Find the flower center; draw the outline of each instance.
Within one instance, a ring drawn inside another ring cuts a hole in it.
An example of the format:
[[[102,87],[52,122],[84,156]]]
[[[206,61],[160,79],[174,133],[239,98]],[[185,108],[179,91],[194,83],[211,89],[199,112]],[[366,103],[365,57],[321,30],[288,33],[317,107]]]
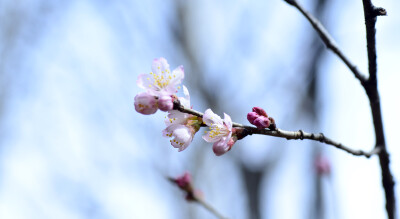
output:
[[[169,69],[165,69],[167,70],[161,72],[161,75],[158,75],[152,72],[150,72],[150,74],[153,78],[153,85],[154,86],[159,90],[160,90],[165,87],[168,86],[171,80],[176,77],[176,75],[171,73]],[[150,83],[149,87],[151,87],[152,86]],[[147,80],[150,80],[150,78],[147,78]],[[160,67],[157,68],[160,69]]]
[[[215,138],[220,136],[224,136],[228,134],[229,133],[227,129],[226,128],[222,128],[218,126],[211,124],[212,126],[208,127],[210,128],[209,135],[210,138]]]

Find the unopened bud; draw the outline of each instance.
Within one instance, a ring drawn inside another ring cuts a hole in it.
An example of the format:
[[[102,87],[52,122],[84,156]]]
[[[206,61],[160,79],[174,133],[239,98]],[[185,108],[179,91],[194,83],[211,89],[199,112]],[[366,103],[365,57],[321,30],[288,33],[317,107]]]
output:
[[[172,110],[173,108],[173,100],[171,96],[165,95],[160,97],[159,96],[158,103],[158,108],[162,111],[166,112]]]
[[[260,107],[253,107],[252,110],[254,112],[261,116],[263,116],[268,117],[267,112],[266,114],[265,110]]]
[[[256,126],[258,127],[256,128],[263,129],[268,128],[270,126],[270,122],[269,118],[262,116],[258,117],[258,118],[254,120],[253,124]]]
[[[260,116],[255,112],[250,112],[247,114],[247,118],[250,123],[253,124],[254,120],[258,118]]]
[[[136,95],[134,99],[135,110],[140,113],[146,115],[154,114],[157,110],[158,108],[156,98],[152,95],[148,93],[144,92]]]
[[[182,176],[177,177],[175,180],[176,183],[181,189],[186,190],[190,187],[191,187],[192,180],[191,178],[191,174],[189,172],[185,172]]]

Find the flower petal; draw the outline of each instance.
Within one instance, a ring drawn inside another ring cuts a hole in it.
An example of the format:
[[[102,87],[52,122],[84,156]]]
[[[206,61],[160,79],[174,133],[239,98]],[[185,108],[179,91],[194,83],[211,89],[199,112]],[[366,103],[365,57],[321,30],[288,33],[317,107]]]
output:
[[[172,131],[172,135],[175,138],[170,141],[173,147],[178,148],[179,148],[179,151],[181,151],[187,148],[192,141],[193,139],[193,135],[194,135],[190,128],[184,125],[177,125],[173,126],[170,126],[166,128],[167,132],[170,131]]]
[[[222,125],[223,123],[222,119],[210,109],[207,109],[204,114],[203,117],[203,122],[208,126],[218,125]]]
[[[180,112],[181,111],[176,110],[173,110],[169,111],[168,117],[165,121],[166,126],[168,126],[172,124],[185,124],[187,119],[189,116],[188,114]]]
[[[162,57],[158,58],[157,60],[157,58],[153,60],[152,67],[152,72],[157,75],[160,77],[163,71],[164,73],[168,70],[169,72],[169,65],[166,59]]]
[[[167,125],[167,129],[166,127],[162,132],[163,136],[166,137],[172,137],[172,134],[174,130],[175,129],[181,124],[173,124],[168,126]]]
[[[152,87],[154,83],[154,78],[152,77],[148,74],[140,74],[138,77],[137,81],[137,85],[141,88],[146,89],[144,90],[152,89]]]
[[[168,85],[164,88],[165,91],[172,94],[177,92],[177,86],[181,83],[184,78],[184,71],[183,66],[180,66],[178,67],[172,71],[171,80],[170,80]]]
[[[213,146],[213,152],[218,156],[220,156],[224,154],[228,151],[230,150],[230,148],[227,144],[227,143],[229,140],[229,138],[223,138],[219,141],[214,143]]]
[[[182,105],[188,108],[192,107],[190,105],[190,97],[188,89],[187,90],[186,86],[183,85],[183,89],[184,97],[179,97],[179,100]]]
[[[232,122],[231,118],[228,114],[224,113],[224,122],[230,132],[232,131]]]
[[[207,131],[207,134],[202,136],[202,137],[206,142],[213,143],[218,141],[222,138],[218,136],[214,137],[216,136],[211,136],[209,131],[208,133]]]

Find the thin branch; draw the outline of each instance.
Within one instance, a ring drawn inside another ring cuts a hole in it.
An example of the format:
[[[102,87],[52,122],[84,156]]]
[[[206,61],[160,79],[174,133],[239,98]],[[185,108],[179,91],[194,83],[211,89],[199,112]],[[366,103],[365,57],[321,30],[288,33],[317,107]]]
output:
[[[375,37],[376,33],[375,24],[376,24],[377,16],[383,16],[387,15],[387,13],[385,9],[377,7],[374,6],[370,0],[363,0],[364,15],[365,19],[366,30],[367,46],[369,66],[369,81],[374,84],[376,85],[377,83],[377,63],[376,58],[377,60],[376,51],[376,41]]]
[[[195,200],[196,201],[208,210],[213,214],[220,219],[228,219],[222,215],[214,208],[209,204],[208,203],[204,201],[205,200],[196,196],[195,197],[194,196]]]
[[[381,152],[381,148],[377,147],[371,151],[367,152],[360,150],[355,150],[348,147],[327,137],[322,133],[307,133],[302,130],[296,131],[288,131],[282,130],[277,128],[273,130],[267,129],[259,129],[255,127],[251,126],[244,125],[239,123],[233,122],[233,127],[242,128],[244,131],[240,139],[244,138],[248,135],[256,134],[272,136],[281,138],[285,138],[288,140],[300,140],[307,139],[321,142],[335,147],[356,156],[364,156],[368,158],[375,154],[379,154]],[[174,109],[179,111],[185,113],[191,114],[199,117],[203,117],[203,113],[197,111],[183,106],[178,100],[174,100]]]
[[[396,203],[394,189],[394,180],[390,168],[390,160],[386,145],[383,126],[383,122],[379,94],[377,86],[377,66],[376,43],[376,28],[375,28],[377,16],[382,16],[387,14],[385,9],[374,6],[370,0],[363,0],[364,15],[366,28],[368,60],[369,78],[364,87],[368,96],[370,103],[376,138],[376,148],[379,147],[383,149],[379,156],[382,178],[382,184],[385,192],[386,202],[386,209],[389,219],[393,219],[396,218]]]
[[[311,24],[313,27],[317,32],[327,47],[328,48],[332,50],[348,67],[353,73],[356,78],[363,84],[367,81],[367,79],[357,68],[343,53],[339,48],[336,43],[335,41],[321,23],[313,16],[309,13],[295,0],[285,0],[287,3],[297,8],[307,19]]]

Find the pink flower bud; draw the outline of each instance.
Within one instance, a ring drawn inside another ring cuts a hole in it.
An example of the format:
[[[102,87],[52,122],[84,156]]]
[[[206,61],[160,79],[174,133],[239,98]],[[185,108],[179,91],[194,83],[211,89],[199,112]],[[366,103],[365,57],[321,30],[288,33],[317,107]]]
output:
[[[186,192],[186,197],[185,195],[186,200],[191,201],[197,201],[203,199],[203,195],[201,191],[196,189],[194,189],[193,184],[191,177],[191,175],[189,172],[185,172],[183,175],[176,178],[170,178],[170,180],[176,184],[180,189]]]
[[[175,179],[176,184],[182,189],[184,189],[188,188],[189,185],[190,187],[192,182],[191,175],[189,172],[185,172],[183,175]]]
[[[252,108],[253,112],[257,113],[258,115],[268,117],[267,112],[266,114],[265,110],[260,107],[254,107]]]
[[[270,126],[270,122],[269,118],[262,116],[261,116],[254,120],[254,122],[252,124],[256,126],[257,128],[261,129],[268,128]]]
[[[169,111],[173,109],[173,101],[172,97],[167,95],[162,95],[164,96],[160,96],[158,100],[158,106],[160,110],[165,112]]]
[[[250,123],[253,124],[254,120],[258,118],[260,116],[255,112],[250,112],[247,114],[247,118]]]
[[[157,110],[158,109],[157,104],[156,98],[152,95],[146,92],[144,92],[136,95],[134,99],[135,110],[140,113],[146,115],[154,114]]]

